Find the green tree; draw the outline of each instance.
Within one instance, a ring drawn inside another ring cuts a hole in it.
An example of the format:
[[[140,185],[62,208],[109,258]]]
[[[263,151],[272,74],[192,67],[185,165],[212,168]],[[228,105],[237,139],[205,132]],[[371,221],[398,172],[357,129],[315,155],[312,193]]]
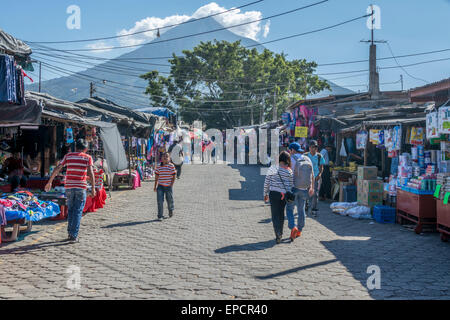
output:
[[[313,73],[318,65],[314,62],[308,62],[304,59],[288,61],[286,54],[277,54],[268,50],[246,49],[239,42],[216,41],[212,42],[202,42],[192,50],[185,50],[182,57],[173,56],[169,61],[171,65],[171,71],[168,77],[161,76],[156,70],[140,76],[149,82],[146,92],[150,97],[151,103],[156,106],[164,106],[178,111],[184,121],[189,122],[196,120],[201,120],[209,127],[221,129],[235,127],[241,125],[249,125],[252,121],[256,123],[272,120],[274,103],[276,101],[278,117],[284,112],[289,103],[329,88],[328,84]]]

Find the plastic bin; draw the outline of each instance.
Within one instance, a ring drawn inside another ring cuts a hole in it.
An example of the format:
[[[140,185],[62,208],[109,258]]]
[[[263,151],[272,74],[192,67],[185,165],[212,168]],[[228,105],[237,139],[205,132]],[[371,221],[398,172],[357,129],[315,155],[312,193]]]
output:
[[[348,185],[343,187],[344,198],[344,202],[357,202],[357,190],[356,186],[352,185]]]
[[[390,224],[395,224],[396,218],[396,209],[388,206],[379,205],[375,205],[373,209],[373,218],[374,218],[376,222],[385,224],[389,223]]]

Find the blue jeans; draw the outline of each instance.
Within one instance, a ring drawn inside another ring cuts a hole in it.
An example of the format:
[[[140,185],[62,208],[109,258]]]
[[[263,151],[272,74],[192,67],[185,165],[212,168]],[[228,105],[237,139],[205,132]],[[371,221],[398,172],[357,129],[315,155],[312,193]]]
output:
[[[302,190],[294,188],[292,191],[295,195],[295,200],[292,202],[287,204],[286,213],[288,221],[288,225],[289,229],[293,229],[295,227],[294,210],[295,206],[297,206],[298,218],[298,222],[297,227],[300,232],[303,229],[305,224],[305,203],[309,198],[308,190]]]
[[[75,188],[73,189],[66,189],[65,193],[67,198],[68,216],[68,235],[77,239],[83,211],[86,201],[86,189]]]
[[[164,199],[164,195],[165,195],[167,202],[169,211],[173,211],[174,209],[173,192],[172,187],[166,186],[158,185],[157,190],[157,196],[158,214],[158,218],[162,218],[163,216]]]

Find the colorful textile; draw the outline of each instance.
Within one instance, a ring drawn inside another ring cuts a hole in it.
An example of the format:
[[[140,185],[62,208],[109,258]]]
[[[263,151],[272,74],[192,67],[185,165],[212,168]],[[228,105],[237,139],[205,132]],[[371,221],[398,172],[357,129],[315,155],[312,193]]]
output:
[[[71,152],[66,155],[63,160],[61,164],[62,165],[67,167],[65,186],[65,189],[70,189],[75,188],[86,189],[87,185],[86,182],[87,174],[87,170],[89,166],[93,166],[93,161],[91,156],[81,152]]]
[[[18,103],[17,96],[17,71],[15,65],[15,61],[13,56],[5,55],[0,55],[0,102]]]
[[[0,199],[0,203],[4,210],[6,221],[22,219],[29,221],[39,221],[46,218],[54,217],[60,213],[60,208],[56,203],[50,202],[40,201],[32,194],[28,192],[21,192],[5,197],[7,198]]]

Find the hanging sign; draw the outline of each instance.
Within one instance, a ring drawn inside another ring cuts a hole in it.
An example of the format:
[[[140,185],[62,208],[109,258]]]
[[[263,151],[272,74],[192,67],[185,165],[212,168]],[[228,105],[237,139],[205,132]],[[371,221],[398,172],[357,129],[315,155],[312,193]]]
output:
[[[426,115],[426,137],[429,141],[429,139],[440,137],[439,130],[438,112],[431,112]]]
[[[303,138],[307,138],[308,132],[308,127],[304,127],[299,126],[295,127],[295,137]]]
[[[439,129],[440,133],[445,134],[450,134],[450,107],[440,107],[439,110],[438,120],[439,124]]]

